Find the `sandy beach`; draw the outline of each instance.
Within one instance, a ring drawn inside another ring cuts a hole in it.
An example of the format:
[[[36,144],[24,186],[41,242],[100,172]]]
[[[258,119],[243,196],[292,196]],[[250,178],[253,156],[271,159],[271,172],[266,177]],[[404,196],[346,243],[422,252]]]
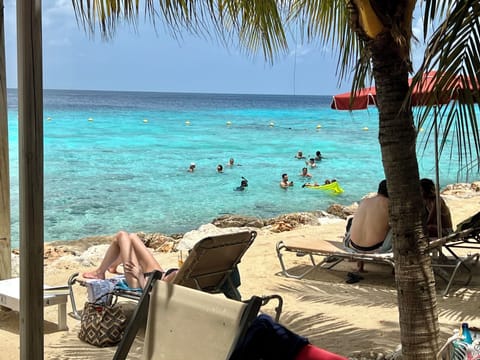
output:
[[[283,312],[279,321],[298,333],[308,337],[313,344],[346,356],[357,354],[355,358],[361,358],[357,351],[389,353],[400,344],[396,293],[394,280],[390,267],[382,265],[367,264],[364,280],[354,284],[346,284],[346,273],[355,267],[355,263],[343,262],[331,270],[317,269],[301,280],[288,279],[280,274],[280,267],[275,250],[275,244],[280,240],[292,238],[340,240],[345,228],[345,219],[328,219],[317,226],[305,225],[286,232],[275,233],[266,228],[258,229],[257,239],[245,255],[240,265],[242,284],[240,289],[243,299],[255,295],[280,294],[284,300]],[[474,275],[469,287],[455,283],[447,298],[440,295],[446,285],[440,278],[437,282],[439,318],[442,341],[446,340],[463,320],[480,327],[480,264],[473,267]],[[58,331],[56,327],[57,309],[53,306],[45,308],[45,359],[110,359],[116,348],[95,348],[78,340],[79,321],[67,316],[68,331]],[[92,263],[73,261],[70,255],[55,259],[47,258],[45,268],[45,283],[51,285],[65,285],[70,275],[76,272],[82,272],[95,266],[95,256],[88,258]],[[16,311],[0,311],[0,340],[3,344],[1,359],[8,360],[19,359],[19,317]],[[444,197],[452,212],[454,225],[480,210],[480,191],[445,191]],[[178,252],[154,252],[156,258],[165,268],[177,266]],[[290,254],[288,260],[294,271],[304,270],[308,259]],[[79,286],[74,286],[78,308],[82,308],[86,297],[86,288]],[[139,335],[131,350],[131,359],[141,358],[142,339]],[[99,246],[98,259],[105,247]],[[70,301],[67,306],[67,311],[71,311]],[[266,313],[274,312],[267,306]]]

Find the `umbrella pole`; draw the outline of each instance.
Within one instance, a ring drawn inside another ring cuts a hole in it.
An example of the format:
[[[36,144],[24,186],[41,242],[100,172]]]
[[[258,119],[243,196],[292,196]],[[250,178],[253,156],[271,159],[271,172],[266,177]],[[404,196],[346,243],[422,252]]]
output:
[[[440,188],[439,177],[439,165],[438,142],[438,134],[437,111],[437,106],[434,106],[434,120],[435,142],[435,160],[436,194],[436,205],[437,227],[437,236],[442,238],[441,208]]]

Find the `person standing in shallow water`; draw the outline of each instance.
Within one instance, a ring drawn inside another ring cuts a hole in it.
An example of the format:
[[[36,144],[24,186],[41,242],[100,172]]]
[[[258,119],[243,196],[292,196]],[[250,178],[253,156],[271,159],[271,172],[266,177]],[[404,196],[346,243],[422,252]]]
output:
[[[302,168],[302,172],[300,174],[301,177],[305,177],[310,178],[313,176],[309,173],[308,174],[308,169],[309,168],[306,167]]]
[[[280,182],[280,187],[285,189],[289,187],[293,186],[293,181],[289,181],[288,178],[288,174],[284,173],[283,175],[282,173],[282,178]]]
[[[186,171],[190,172],[194,172],[196,168],[196,164],[192,162],[190,165],[188,170]]]

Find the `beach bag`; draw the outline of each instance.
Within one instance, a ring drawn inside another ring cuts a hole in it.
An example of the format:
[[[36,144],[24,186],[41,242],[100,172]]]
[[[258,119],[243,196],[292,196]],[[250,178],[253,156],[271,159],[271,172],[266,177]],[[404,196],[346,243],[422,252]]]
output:
[[[82,313],[80,330],[78,334],[79,339],[85,342],[98,347],[104,347],[116,345],[121,339],[125,330],[127,322],[127,317],[121,305],[117,304],[117,296],[111,304],[98,302],[86,302]]]

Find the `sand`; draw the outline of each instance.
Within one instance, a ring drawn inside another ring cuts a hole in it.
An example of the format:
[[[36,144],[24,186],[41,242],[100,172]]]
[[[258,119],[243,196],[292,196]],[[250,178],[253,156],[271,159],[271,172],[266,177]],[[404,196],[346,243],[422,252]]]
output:
[[[317,226],[303,226],[287,232],[274,233],[264,229],[259,230],[257,239],[245,255],[239,267],[242,278],[240,290],[244,299],[254,295],[280,294],[284,301],[283,312],[279,321],[298,333],[308,337],[313,344],[346,356],[358,351],[369,351],[388,352],[394,350],[400,341],[396,292],[391,267],[367,263],[363,281],[353,284],[345,283],[346,273],[355,267],[355,263],[343,262],[331,270],[317,269],[301,280],[284,278],[280,273],[280,267],[275,250],[275,245],[279,240],[293,238],[318,239],[340,239],[345,227],[345,220],[336,219]],[[440,278],[437,282],[437,297],[442,341],[446,340],[461,322],[466,321],[480,327],[480,264],[472,267],[475,274],[469,286],[455,284],[447,297],[440,296],[446,284]],[[45,350],[44,359],[111,359],[115,348],[95,348],[78,340],[79,321],[68,316],[68,331],[58,331],[56,327],[57,314],[56,307],[46,307],[45,312],[44,342]],[[0,340],[3,344],[1,360],[19,359],[19,314],[12,311],[0,311]],[[444,196],[452,212],[454,224],[478,212],[480,205],[480,192]],[[45,283],[52,285],[64,285],[71,274],[90,269],[77,263],[58,260],[45,267]],[[164,268],[177,266],[177,253],[154,253]],[[292,253],[288,258],[289,266],[295,272],[306,268],[308,257],[299,257]],[[75,284],[76,304],[81,308],[86,298],[86,289]],[[130,359],[140,358],[142,341],[140,336],[132,348]],[[267,307],[265,312],[273,314],[272,307]],[[72,310],[70,301],[66,310]]]

